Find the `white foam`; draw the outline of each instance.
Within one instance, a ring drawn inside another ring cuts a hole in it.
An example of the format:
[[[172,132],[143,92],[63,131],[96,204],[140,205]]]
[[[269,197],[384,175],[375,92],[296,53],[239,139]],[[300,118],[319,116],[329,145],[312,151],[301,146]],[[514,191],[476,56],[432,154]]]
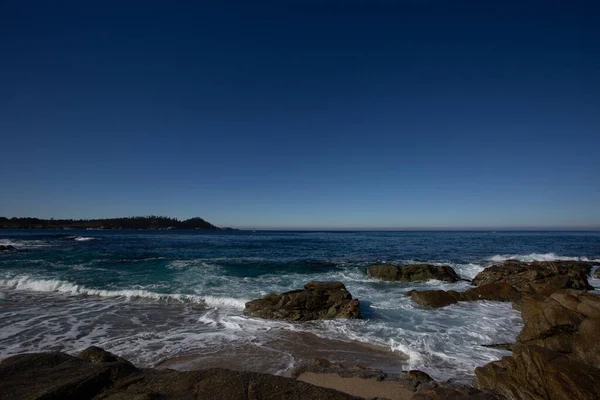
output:
[[[557,261],[561,260],[566,261],[600,261],[600,260],[591,260],[586,257],[579,257],[561,256],[551,252],[552,253],[537,253],[525,254],[501,255],[495,255],[487,259],[494,262],[502,262],[508,260],[515,260],[527,262],[536,261]]]
[[[401,343],[393,339],[389,339],[389,345],[392,352],[399,352],[407,356],[407,360],[409,369],[414,369],[421,365],[423,361],[422,357],[418,351],[414,350],[409,346]]]
[[[245,303],[249,301],[249,299],[238,299],[229,297],[225,297],[213,296],[208,295],[203,297],[203,300],[207,305],[217,307],[221,306],[225,306],[234,308],[243,309],[245,308]]]
[[[0,239],[0,245],[8,246],[12,246],[18,249],[26,249],[31,248],[48,247],[52,245],[42,240],[18,240],[4,239]]]
[[[0,287],[4,287],[16,290],[23,290],[39,292],[55,292],[71,295],[78,295],[133,299],[140,298],[151,299],[161,301],[175,301],[183,303],[191,303],[204,304],[212,306],[223,306],[243,309],[247,300],[227,297],[207,296],[184,294],[169,294],[152,292],[141,289],[109,290],[105,290],[89,288],[66,281],[55,279],[39,279],[28,276],[17,276],[12,278],[0,280]]]
[[[174,270],[180,269],[182,270],[187,268],[199,266],[204,267],[215,267],[215,265],[208,264],[201,259],[194,259],[190,260],[174,260],[168,263],[167,268],[170,269],[176,269]]]
[[[99,240],[99,238],[91,237],[84,237],[78,236],[73,239],[76,241],[86,241],[95,240]]]

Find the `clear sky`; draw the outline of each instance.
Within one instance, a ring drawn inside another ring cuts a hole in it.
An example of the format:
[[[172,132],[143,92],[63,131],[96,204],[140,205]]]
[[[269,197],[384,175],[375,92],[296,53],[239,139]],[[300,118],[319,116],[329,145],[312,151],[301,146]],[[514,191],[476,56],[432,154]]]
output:
[[[183,218],[200,216],[217,225],[245,228],[475,228],[534,227],[600,228],[600,5],[593,1],[339,1],[221,2],[117,2],[12,1],[0,3],[0,215],[89,218],[155,214]]]

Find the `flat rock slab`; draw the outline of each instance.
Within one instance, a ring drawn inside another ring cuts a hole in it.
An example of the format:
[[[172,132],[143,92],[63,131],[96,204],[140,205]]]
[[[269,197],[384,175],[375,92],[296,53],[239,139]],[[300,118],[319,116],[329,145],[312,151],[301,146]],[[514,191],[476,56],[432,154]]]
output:
[[[412,264],[399,266],[388,264],[380,264],[378,265],[373,265],[367,268],[367,274],[372,277],[383,280],[390,281],[412,282],[415,281],[425,281],[433,279],[449,282],[455,282],[461,279],[451,266],[437,266],[429,264]]]

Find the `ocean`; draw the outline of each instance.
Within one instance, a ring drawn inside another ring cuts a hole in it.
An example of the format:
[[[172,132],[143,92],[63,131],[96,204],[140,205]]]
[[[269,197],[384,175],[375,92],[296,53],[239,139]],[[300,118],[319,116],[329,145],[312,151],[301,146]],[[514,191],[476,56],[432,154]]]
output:
[[[0,359],[19,353],[56,350],[75,353],[91,345],[98,345],[141,366],[149,367],[169,358],[194,354],[256,354],[264,359],[247,357],[244,361],[250,370],[254,364],[276,364],[275,371],[282,372],[299,361],[293,353],[271,346],[275,331],[279,338],[308,333],[320,338],[358,342],[394,354],[398,362],[378,365],[376,356],[370,366],[391,371],[395,369],[421,369],[436,379],[472,380],[474,368],[510,353],[481,345],[513,342],[522,327],[520,313],[506,303],[484,301],[459,303],[442,309],[428,310],[415,305],[403,292],[413,289],[467,290],[469,282],[447,283],[432,281],[417,283],[382,282],[366,276],[365,268],[374,263],[429,263],[452,266],[462,278],[470,279],[491,263],[508,259],[531,260],[600,260],[600,232],[499,232],[465,231],[424,232],[194,231],[24,231],[0,231],[0,245],[14,245],[19,251],[0,252]],[[343,282],[354,297],[360,300],[363,320],[331,320],[300,323],[262,320],[243,316],[244,302],[269,294],[298,289],[311,280],[338,280]],[[600,280],[590,278],[591,285],[600,289]],[[249,350],[262,348],[279,354]]]

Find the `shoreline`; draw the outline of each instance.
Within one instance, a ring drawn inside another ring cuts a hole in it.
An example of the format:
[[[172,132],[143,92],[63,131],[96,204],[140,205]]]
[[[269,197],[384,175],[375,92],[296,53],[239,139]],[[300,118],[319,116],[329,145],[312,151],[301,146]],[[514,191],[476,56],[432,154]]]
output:
[[[380,346],[352,340],[340,340],[324,338],[312,333],[304,332],[296,332],[283,329],[275,329],[262,338],[260,342],[250,342],[241,346],[237,343],[230,346],[213,351],[199,351],[167,358],[159,361],[152,366],[156,369],[168,368],[180,371],[190,371],[211,368],[224,368],[233,370],[254,372],[285,376],[290,376],[294,373],[294,369],[311,363],[316,359],[325,359],[333,363],[348,365],[359,365],[368,369],[384,370],[390,373],[398,373],[404,370],[407,366],[408,355]]]

